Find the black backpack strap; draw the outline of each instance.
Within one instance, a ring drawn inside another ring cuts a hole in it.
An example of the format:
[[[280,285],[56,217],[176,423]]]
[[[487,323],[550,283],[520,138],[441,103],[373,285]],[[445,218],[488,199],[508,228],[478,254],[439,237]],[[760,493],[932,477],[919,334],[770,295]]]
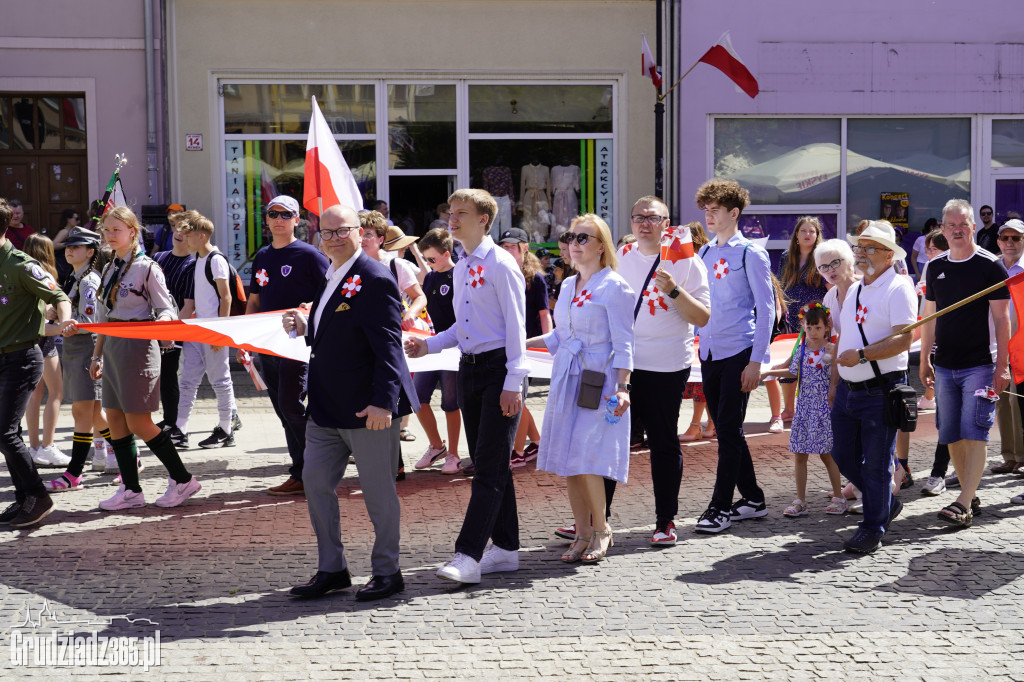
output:
[[[634,311],[634,322],[637,319],[643,299],[643,290],[647,287],[651,280],[660,263],[660,249],[659,252],[655,259],[651,269],[647,276],[641,289],[638,293],[638,296]]]

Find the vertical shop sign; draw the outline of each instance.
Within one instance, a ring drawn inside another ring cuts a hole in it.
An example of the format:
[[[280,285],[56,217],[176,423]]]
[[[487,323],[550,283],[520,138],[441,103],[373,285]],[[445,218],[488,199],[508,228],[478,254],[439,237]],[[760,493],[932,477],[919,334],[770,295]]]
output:
[[[614,234],[614,228],[612,216],[613,203],[612,182],[612,141],[606,139],[596,140],[595,159],[595,212],[607,221]]]
[[[230,140],[225,143],[226,163],[226,200],[228,225],[227,254],[230,262],[242,275],[243,280],[248,281],[249,272],[243,273],[243,265],[247,263],[246,222],[246,203],[245,142],[238,140]]]

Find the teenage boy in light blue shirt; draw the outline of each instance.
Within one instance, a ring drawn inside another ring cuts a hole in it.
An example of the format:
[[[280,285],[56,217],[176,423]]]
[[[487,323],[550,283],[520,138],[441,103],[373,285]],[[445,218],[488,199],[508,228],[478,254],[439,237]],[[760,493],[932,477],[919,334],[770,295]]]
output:
[[[711,502],[697,523],[696,532],[714,534],[728,529],[732,522],[766,516],[765,495],[757,483],[750,452],[743,433],[743,425],[750,392],[758,386],[761,363],[768,361],[771,330],[775,312],[774,293],[768,253],[739,233],[738,218],[749,203],[749,193],[733,181],[714,179],[701,186],[696,195],[697,205],[704,210],[707,229],[715,238],[700,250],[700,256],[707,267],[711,298],[709,322],[700,330],[700,351],[703,385],[710,416],[716,426],[718,441],[718,461],[716,482]],[[737,488],[742,497],[733,505],[733,493]]]

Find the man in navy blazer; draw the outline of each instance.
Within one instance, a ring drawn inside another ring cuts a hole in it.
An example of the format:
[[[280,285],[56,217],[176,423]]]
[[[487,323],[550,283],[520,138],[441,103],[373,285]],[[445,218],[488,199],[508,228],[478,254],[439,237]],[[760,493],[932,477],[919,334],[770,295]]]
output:
[[[355,595],[363,602],[386,597],[405,589],[398,563],[400,506],[394,482],[400,458],[400,420],[418,401],[402,349],[401,324],[402,305],[396,281],[385,266],[365,255],[360,248],[361,230],[357,213],[349,207],[335,206],[326,210],[319,220],[322,246],[331,263],[307,317],[295,309],[283,314],[284,330],[303,335],[311,348],[308,385],[308,414],[303,480],[312,524],[317,537],[319,559],[317,572],[307,584],[294,587],[290,593],[300,597],[316,597],[352,585],[340,535],[340,517],[336,487],[344,474],[351,455],[355,457],[363,498],[376,534],[371,558],[372,578]]]

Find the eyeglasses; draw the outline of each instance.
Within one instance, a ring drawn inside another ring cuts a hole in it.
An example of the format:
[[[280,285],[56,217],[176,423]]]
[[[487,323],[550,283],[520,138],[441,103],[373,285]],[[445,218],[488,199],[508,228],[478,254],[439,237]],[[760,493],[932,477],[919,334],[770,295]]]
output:
[[[1008,242],[1006,241],[1019,242],[1024,238],[1020,235],[1000,235],[998,238],[999,241]]]
[[[838,270],[841,266],[843,262],[842,259],[837,258],[830,262],[818,266],[818,271],[824,274],[834,270]]]
[[[267,212],[268,218],[273,219],[288,219],[293,217],[295,215],[291,212],[287,211],[275,211],[271,210]]]
[[[979,213],[982,216],[991,216],[994,214],[990,211],[983,211]]]
[[[631,215],[631,221],[636,224],[641,224],[646,223],[651,225],[655,225],[669,218],[667,216],[649,215],[646,216],[642,215]]]
[[[322,229],[319,231],[322,239],[326,241],[330,241],[336,238],[347,239],[352,230],[359,228],[347,227],[343,227],[336,229]]]
[[[888,252],[892,251],[892,249],[881,247],[870,246],[852,245],[852,252],[860,252],[864,253],[868,255],[874,255],[878,252]]]
[[[565,243],[570,244],[575,239],[576,243],[582,246],[586,244],[590,238],[594,238],[593,236],[585,233],[576,234],[567,232],[562,235],[560,239],[564,238]]]

